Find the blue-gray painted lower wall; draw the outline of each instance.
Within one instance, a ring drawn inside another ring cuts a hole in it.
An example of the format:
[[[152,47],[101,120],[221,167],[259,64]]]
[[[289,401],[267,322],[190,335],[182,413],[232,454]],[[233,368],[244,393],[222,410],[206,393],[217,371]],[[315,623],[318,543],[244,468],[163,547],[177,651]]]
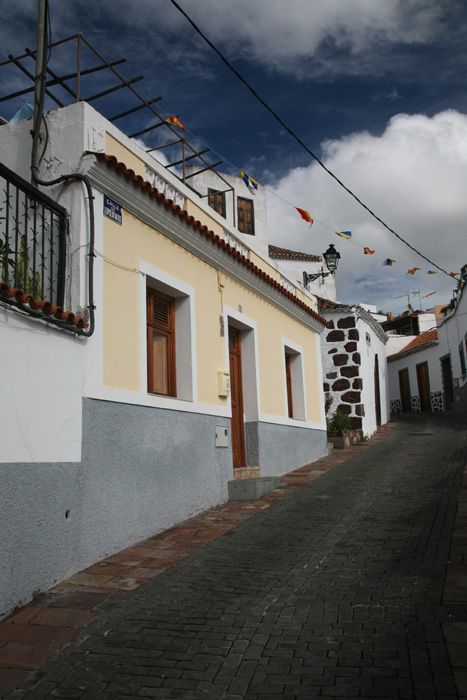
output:
[[[231,448],[215,448],[215,425],[226,425],[230,429],[230,419],[88,399],[83,399],[82,461],[78,463],[28,463],[0,464],[0,618],[33,598],[34,592],[43,591],[87,566],[197,513],[228,500],[228,481],[233,478],[232,455]],[[322,457],[327,451],[326,432],[266,423],[249,423],[245,426],[249,464],[261,467],[261,475],[279,475]]]
[[[85,399],[83,406],[82,463],[28,463],[0,464],[0,617],[32,599],[34,591],[44,591],[59,581],[103,558],[210,507],[228,501],[228,481],[233,478],[231,448],[215,448],[215,425],[230,426],[230,420],[211,416]]]
[[[327,434],[325,430],[319,430],[261,422],[249,422],[245,424],[246,456],[247,466],[261,466],[261,476],[280,475],[321,458],[327,454]]]

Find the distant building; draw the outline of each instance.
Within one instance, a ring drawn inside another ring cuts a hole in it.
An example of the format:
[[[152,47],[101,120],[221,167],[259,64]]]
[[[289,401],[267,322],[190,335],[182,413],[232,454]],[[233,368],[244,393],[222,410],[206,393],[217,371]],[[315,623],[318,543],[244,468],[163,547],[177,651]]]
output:
[[[467,347],[467,318],[466,283],[465,278],[459,285],[455,296],[448,307],[436,307],[434,313],[418,314],[413,327],[422,328],[433,323],[434,327],[421,331],[418,335],[404,338],[406,342],[388,356],[389,394],[391,413],[431,411],[467,410],[467,371],[466,367]]]

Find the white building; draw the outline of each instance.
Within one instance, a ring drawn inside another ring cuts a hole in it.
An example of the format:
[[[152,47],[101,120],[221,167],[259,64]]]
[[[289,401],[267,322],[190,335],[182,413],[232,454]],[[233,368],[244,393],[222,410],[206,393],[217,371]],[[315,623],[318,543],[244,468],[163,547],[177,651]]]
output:
[[[405,338],[405,343],[401,350],[388,356],[388,368],[390,407],[391,414],[399,414],[405,412],[414,412],[427,411],[440,412],[444,408],[441,369],[439,358],[439,343],[437,330],[431,330],[409,339]]]
[[[467,410],[467,374],[466,365],[467,343],[467,319],[466,282],[464,278],[458,288],[456,297],[450,305],[446,314],[438,321],[435,329],[427,330],[414,337],[406,336],[405,343],[388,357],[389,395],[391,413],[430,411],[438,412],[445,410]],[[422,328],[434,322],[434,313],[420,314]]]
[[[322,358],[324,378],[324,390],[333,400],[328,416],[338,410],[350,416],[351,428],[362,430],[365,436],[371,436],[379,426],[387,422],[389,418],[386,353],[387,337],[380,325],[369,312],[360,306],[349,306],[319,298],[319,307],[322,314],[329,322],[329,330],[322,336]]]

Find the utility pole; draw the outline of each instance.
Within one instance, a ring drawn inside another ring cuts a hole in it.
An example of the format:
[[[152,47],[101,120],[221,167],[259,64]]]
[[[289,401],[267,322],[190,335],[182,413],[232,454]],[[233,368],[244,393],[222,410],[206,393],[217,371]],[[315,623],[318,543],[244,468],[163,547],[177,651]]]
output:
[[[38,121],[39,117],[39,106],[42,86],[40,82],[45,82],[46,77],[44,64],[46,27],[46,8],[47,0],[38,0],[37,38],[36,45],[36,58],[35,81],[34,104],[34,109],[33,132],[40,128]]]

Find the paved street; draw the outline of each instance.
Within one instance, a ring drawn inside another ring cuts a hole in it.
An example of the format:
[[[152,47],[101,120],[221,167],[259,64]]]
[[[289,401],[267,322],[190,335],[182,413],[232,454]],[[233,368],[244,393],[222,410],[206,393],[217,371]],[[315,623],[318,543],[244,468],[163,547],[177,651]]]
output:
[[[443,598],[446,566],[467,452],[466,420],[464,416],[421,415],[403,418],[385,440],[355,452],[351,458],[301,488],[290,486],[283,498],[129,593],[103,602],[100,614],[74,639],[41,667],[24,686],[7,697],[34,700],[42,697],[87,699],[146,697],[203,700],[282,700],[317,697],[348,698],[410,698],[452,700],[459,697],[446,642],[455,630],[467,625],[467,605],[460,603],[458,593]]]

